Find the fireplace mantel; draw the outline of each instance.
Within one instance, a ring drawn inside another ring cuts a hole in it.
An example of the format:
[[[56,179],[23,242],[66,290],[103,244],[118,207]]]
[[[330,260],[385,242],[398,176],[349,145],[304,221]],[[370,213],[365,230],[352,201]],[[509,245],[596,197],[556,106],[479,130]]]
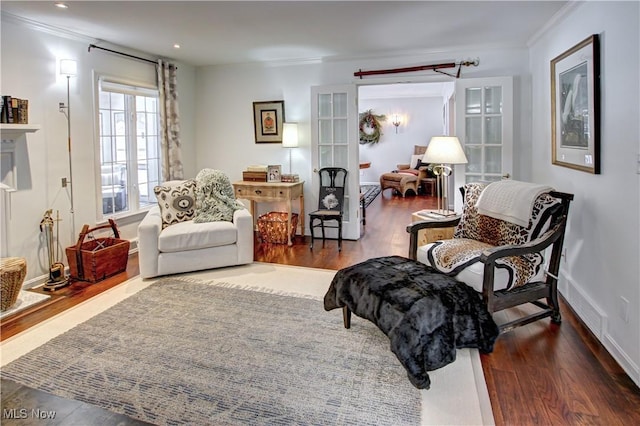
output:
[[[40,125],[34,124],[10,124],[2,123],[0,126],[1,139],[4,141],[7,140],[14,141],[18,139],[23,135],[27,133],[32,133],[40,130]]]

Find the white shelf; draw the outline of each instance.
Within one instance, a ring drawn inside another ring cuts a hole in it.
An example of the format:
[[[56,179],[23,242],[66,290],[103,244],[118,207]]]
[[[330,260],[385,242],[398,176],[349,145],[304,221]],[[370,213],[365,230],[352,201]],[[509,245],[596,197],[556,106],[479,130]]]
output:
[[[9,140],[14,140],[23,135],[27,133],[32,133],[40,130],[41,126],[36,124],[14,124],[2,123],[0,126],[0,131],[2,140],[8,139]]]

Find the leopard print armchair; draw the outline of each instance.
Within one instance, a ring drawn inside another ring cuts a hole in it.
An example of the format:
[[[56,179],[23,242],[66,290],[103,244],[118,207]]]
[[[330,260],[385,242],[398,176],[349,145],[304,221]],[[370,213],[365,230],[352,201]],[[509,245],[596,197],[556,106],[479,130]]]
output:
[[[470,183],[461,188],[464,201],[462,217],[448,221],[435,221],[415,222],[407,227],[410,237],[409,257],[467,284],[482,294],[483,299],[491,313],[524,303],[533,303],[542,310],[500,326],[501,332],[549,316],[555,324],[561,322],[557,293],[557,278],[569,206],[574,194],[551,191],[540,194],[535,198],[528,225],[524,226],[478,213],[477,202],[487,183]],[[456,225],[453,239],[438,241],[418,247],[418,230],[427,228],[448,227]],[[538,299],[547,299],[545,304]]]

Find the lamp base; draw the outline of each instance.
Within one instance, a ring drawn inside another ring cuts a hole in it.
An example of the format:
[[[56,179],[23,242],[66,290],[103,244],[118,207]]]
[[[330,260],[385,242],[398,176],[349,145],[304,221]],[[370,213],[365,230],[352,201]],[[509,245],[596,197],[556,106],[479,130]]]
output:
[[[448,210],[438,210],[430,212],[430,215],[441,217],[450,217],[458,215],[459,214],[454,211]]]

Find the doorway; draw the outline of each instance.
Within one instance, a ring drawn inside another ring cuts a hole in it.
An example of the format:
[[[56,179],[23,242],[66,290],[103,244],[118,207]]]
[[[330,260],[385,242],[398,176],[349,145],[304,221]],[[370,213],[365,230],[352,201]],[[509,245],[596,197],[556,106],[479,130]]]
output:
[[[426,146],[432,136],[444,134],[448,131],[445,115],[448,111],[447,102],[454,89],[454,82],[425,82],[421,83],[403,83],[358,85],[358,110],[360,114],[370,109],[374,115],[384,115],[385,121],[380,120],[382,134],[378,142],[359,145],[359,163],[371,163],[368,168],[360,170],[360,184],[378,184],[380,175],[396,170],[398,164],[409,164],[416,145]]]

